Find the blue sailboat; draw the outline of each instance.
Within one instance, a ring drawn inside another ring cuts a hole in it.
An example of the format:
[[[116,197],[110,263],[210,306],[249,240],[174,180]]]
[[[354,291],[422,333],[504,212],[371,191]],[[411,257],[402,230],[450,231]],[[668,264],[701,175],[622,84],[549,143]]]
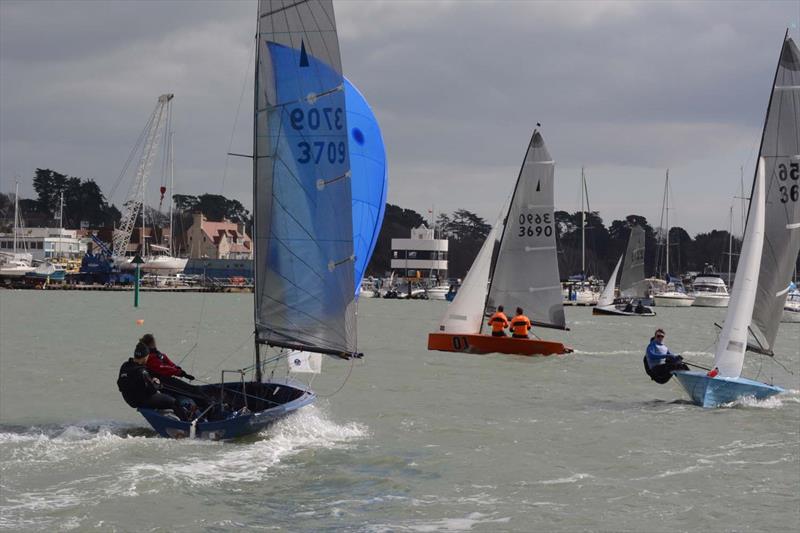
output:
[[[800,199],[798,193],[800,170],[800,134],[796,126],[800,123],[800,51],[786,31],[775,75],[765,121],[747,223],[735,281],[724,325],[717,344],[713,371],[708,373],[683,371],[673,373],[695,404],[711,407],[733,402],[746,397],[764,399],[785,391],[780,387],[740,377],[746,350],[772,356],[786,296],[800,248]]]
[[[222,382],[198,387],[171,380],[168,392],[191,406],[192,419],[181,421],[174,414],[150,409],[139,410],[155,429],[163,437],[187,437],[229,439],[256,432],[317,399],[311,388],[293,378],[263,380],[262,366],[285,358],[294,367],[317,371],[322,353],[347,358],[357,356],[354,276],[353,223],[349,140],[345,90],[332,0],[259,0],[255,85],[253,173],[254,215],[254,280],[255,364],[246,370],[222,371]],[[225,375],[236,376],[226,383]]]
[[[349,151],[351,172],[352,192],[353,244],[355,256],[355,293],[357,299],[362,278],[375,247],[384,217],[388,187],[388,171],[385,148],[379,124],[364,95],[345,77],[345,95],[347,124],[349,135]]]

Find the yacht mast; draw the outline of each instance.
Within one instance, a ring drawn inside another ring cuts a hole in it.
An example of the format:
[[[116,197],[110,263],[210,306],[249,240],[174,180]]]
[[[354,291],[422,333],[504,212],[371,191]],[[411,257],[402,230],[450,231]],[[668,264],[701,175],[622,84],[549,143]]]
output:
[[[670,266],[669,255],[669,245],[670,247],[669,238],[670,229],[669,222],[669,169],[667,169],[666,174],[665,187],[665,191],[664,195],[665,199],[666,228],[666,273],[669,278],[670,271],[669,273]]]
[[[586,277],[585,275],[586,271],[585,266],[585,221],[584,198],[585,176],[584,167],[582,167],[581,172],[581,244],[582,242],[581,251],[581,261],[582,287]]]
[[[17,252],[18,240],[17,242],[18,236],[17,238],[19,219],[19,183],[17,180],[15,183],[15,199],[14,218],[13,241],[13,253],[16,254]]]
[[[170,197],[169,220],[169,227],[170,231],[169,236],[169,255],[174,258],[174,250],[173,239],[174,235],[173,224],[174,185],[174,144],[173,140],[174,136],[174,131],[170,131],[169,146],[168,150],[170,159],[170,186],[169,193]]]
[[[733,237],[732,233],[733,219],[733,204],[730,208],[729,223],[729,241],[728,264],[728,272],[727,281],[729,288],[731,284],[732,262],[732,253]]]

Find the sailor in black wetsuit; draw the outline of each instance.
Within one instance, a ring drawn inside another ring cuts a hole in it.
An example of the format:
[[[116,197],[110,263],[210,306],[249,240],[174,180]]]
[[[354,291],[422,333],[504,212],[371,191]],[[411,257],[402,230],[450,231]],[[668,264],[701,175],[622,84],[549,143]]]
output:
[[[121,365],[117,382],[119,389],[125,401],[132,407],[137,408],[141,407],[157,409],[171,409],[182,420],[188,420],[187,412],[174,397],[159,391],[160,383],[158,379],[150,376],[145,367],[149,353],[149,348],[140,342],[136,347],[133,357]]]

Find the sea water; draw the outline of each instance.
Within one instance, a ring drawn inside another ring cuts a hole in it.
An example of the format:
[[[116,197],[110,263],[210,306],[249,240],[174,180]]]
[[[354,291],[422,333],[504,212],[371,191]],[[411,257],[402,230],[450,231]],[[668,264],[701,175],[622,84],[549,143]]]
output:
[[[46,291],[0,291],[0,529],[19,531],[390,531],[775,531],[796,529],[800,518],[800,324],[781,324],[775,362],[762,356],[747,357],[744,375],[786,387],[789,393],[763,402],[746,401],[711,411],[688,404],[678,384],[656,385],[643,373],[642,352],[655,327],[664,327],[670,349],[701,365],[711,364],[714,340],[725,310],[658,308],[655,318],[593,317],[589,308],[567,308],[568,332],[535,329],[537,334],[575,346],[575,354],[548,357],[482,356],[426,351],[426,334],[436,330],[445,302],[362,300],[359,304],[359,347],[367,355],[360,361],[324,360],[323,373],[312,382],[321,399],[259,434],[233,443],[159,439],[140,416],[122,401],[115,384],[118,369],[143,333],[154,332],[161,350],[203,381],[218,381],[222,369],[238,369],[252,363],[252,296],[233,294],[143,294],[141,308],[132,308],[132,294]],[[285,361],[267,371],[284,376]]]

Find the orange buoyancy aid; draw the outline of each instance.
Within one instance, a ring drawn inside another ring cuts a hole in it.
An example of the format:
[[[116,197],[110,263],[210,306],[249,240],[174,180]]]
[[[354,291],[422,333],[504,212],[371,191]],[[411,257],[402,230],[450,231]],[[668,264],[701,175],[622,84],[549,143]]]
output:
[[[504,312],[496,311],[489,319],[488,324],[490,325],[493,332],[501,332],[509,326],[508,319]]]
[[[527,337],[529,331],[531,327],[531,323],[528,317],[524,315],[518,315],[513,318],[511,322],[511,326],[512,334],[516,336],[522,336]]]

